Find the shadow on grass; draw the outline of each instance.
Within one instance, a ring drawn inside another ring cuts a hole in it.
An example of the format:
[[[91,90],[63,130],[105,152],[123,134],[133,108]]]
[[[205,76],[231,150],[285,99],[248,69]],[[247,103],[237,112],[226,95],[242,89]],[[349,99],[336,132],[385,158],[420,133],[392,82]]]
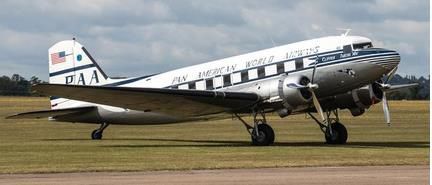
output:
[[[181,144],[168,144],[164,143],[158,144],[131,144],[109,145],[103,145],[100,147],[123,147],[128,148],[151,147],[251,147],[252,145],[249,141],[219,140],[206,140],[184,139],[166,139],[144,138],[124,138],[118,139],[113,138],[109,139],[102,139],[108,141],[145,141],[168,142],[176,142]],[[417,141],[413,142],[349,142],[343,145],[330,145],[323,142],[276,142],[271,146],[276,147],[329,147],[352,148],[416,148],[429,148],[429,142],[424,142]],[[47,139],[44,141],[92,141],[89,139]]]

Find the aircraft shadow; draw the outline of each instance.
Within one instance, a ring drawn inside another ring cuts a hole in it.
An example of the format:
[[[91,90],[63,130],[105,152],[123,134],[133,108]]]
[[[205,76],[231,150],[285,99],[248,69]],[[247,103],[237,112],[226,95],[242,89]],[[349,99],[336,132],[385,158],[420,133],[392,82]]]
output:
[[[276,142],[271,146],[276,147],[329,147],[352,148],[429,148],[429,142],[349,142],[344,145],[330,145],[323,142]],[[173,139],[142,139],[140,140],[153,141],[167,141],[178,142],[191,143],[189,144],[160,144],[138,145],[115,145],[103,146],[106,147],[128,147],[132,148],[139,147],[192,147],[190,146],[197,147],[253,147],[249,141],[232,141],[210,140],[195,140]]]
[[[108,141],[149,141],[172,142],[176,142],[181,144],[130,144],[104,145],[100,147],[122,147],[129,148],[152,147],[252,147],[251,143],[248,141],[222,140],[209,140],[187,139],[166,139],[144,138],[124,138],[118,139],[112,138],[102,139]],[[413,141],[415,142],[348,142],[349,143],[342,145],[330,145],[323,142],[276,142],[271,146],[282,147],[329,147],[352,148],[429,148],[429,142]],[[87,141],[90,139],[47,139],[44,141]]]

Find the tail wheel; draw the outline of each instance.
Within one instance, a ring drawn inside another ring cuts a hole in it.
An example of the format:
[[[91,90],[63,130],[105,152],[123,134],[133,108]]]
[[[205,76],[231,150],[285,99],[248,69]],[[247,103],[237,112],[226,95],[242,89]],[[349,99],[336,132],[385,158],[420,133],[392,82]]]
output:
[[[258,134],[256,133],[256,129],[253,129],[251,137],[252,141],[252,144],[258,146],[266,146],[270,145],[274,143],[275,135],[273,130],[271,126],[267,124],[258,124]]]
[[[94,130],[91,134],[91,138],[94,140],[98,140],[102,139],[103,133],[102,135],[103,132],[98,129]]]
[[[336,123],[331,124],[332,133],[330,134],[329,130],[325,135],[326,143],[329,144],[345,144],[347,140],[348,136],[347,130],[344,125],[338,122],[334,122]]]

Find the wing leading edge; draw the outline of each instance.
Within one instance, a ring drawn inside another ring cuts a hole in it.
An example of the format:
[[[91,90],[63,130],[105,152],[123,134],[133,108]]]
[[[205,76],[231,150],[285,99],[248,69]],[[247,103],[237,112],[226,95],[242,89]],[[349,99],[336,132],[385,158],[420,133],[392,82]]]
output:
[[[32,87],[34,91],[44,95],[54,96],[112,106],[119,107],[148,112],[160,112],[170,115],[186,117],[194,117],[225,112],[237,112],[251,107],[260,101],[260,97],[254,93],[232,92],[211,91],[199,90],[165,89],[161,88],[143,88],[121,87],[88,86],[74,85],[52,84],[39,84]]]

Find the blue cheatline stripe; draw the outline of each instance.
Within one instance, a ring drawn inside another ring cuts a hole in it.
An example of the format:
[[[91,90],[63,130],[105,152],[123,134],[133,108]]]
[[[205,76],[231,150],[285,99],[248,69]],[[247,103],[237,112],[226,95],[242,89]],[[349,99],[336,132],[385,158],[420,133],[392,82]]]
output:
[[[257,66],[249,68],[231,72],[232,73],[244,72],[245,71],[256,69],[269,66],[274,65],[280,64],[286,62],[293,62],[298,59],[303,59],[309,57],[313,57],[320,56],[320,57],[324,55],[341,54],[339,53],[343,51],[341,50],[333,50],[335,51],[331,51],[314,54],[303,56],[294,58],[286,59],[288,60],[283,60],[276,62],[269,63],[264,65]],[[182,85],[199,81],[203,80],[205,79],[197,79],[199,80],[195,80],[181,83],[180,84],[172,85],[165,87],[166,88]],[[220,77],[227,74],[220,74],[212,77],[210,78],[215,78]],[[292,71],[286,71],[288,72],[292,72],[297,71],[299,70],[296,70]],[[254,80],[251,81],[255,81],[255,78]],[[259,78],[262,79],[264,78]],[[268,77],[267,75],[266,77]],[[207,79],[209,79],[208,77]],[[247,82],[249,82],[248,80]]]
[[[140,77],[132,78],[133,79],[128,79],[118,82],[102,85],[103,86],[109,87],[113,87],[122,85],[135,82],[139,80],[147,78],[155,75],[154,73],[153,75],[149,75]]]
[[[311,55],[294,58],[287,60],[282,61],[268,64],[262,66],[258,66],[253,68],[249,68],[245,70],[241,70],[243,71],[247,71],[248,70],[271,65],[288,61],[293,61],[297,59],[302,58],[314,56],[319,55],[325,55],[337,53],[341,52],[343,50],[333,50],[335,51],[330,51],[317,54],[313,54]],[[151,75],[140,77],[135,78],[113,83],[102,85],[110,87],[124,85],[126,84],[135,82],[139,80],[147,78],[158,74],[155,74]],[[194,81],[186,82],[181,84],[173,85],[176,86],[181,85],[193,82],[199,81],[201,80],[196,80]],[[213,77],[212,78],[223,76],[221,75],[217,75]],[[172,87],[170,86],[169,86],[165,88]],[[234,71],[237,72],[239,71]]]
[[[323,62],[318,63],[317,67],[321,67],[336,64],[347,62],[359,62],[364,61],[364,59],[368,60],[369,58],[371,59],[383,57],[394,56],[399,56],[397,53],[393,52],[388,52],[376,53],[376,52],[372,54],[362,55],[353,56],[342,59],[335,60]],[[258,68],[273,65],[277,65],[277,64],[291,61],[295,61],[292,59],[288,59],[290,60],[285,60],[268,64],[251,68],[249,68],[232,72],[233,73],[235,73],[247,71]],[[236,85],[264,79],[282,74],[283,73],[280,73],[276,74],[267,76],[264,78],[258,78],[251,80],[246,81],[233,84],[234,85]],[[181,84],[171,85],[164,88],[169,88],[177,86],[204,80],[205,79],[197,79],[199,80],[196,80],[180,83]],[[309,66],[301,69],[283,72],[286,73],[291,73],[305,70],[313,68],[315,66]],[[224,75],[217,75],[213,77],[211,78],[214,78],[219,77]],[[218,87],[220,88],[215,88],[213,89],[218,89],[223,87]],[[328,52],[326,53],[330,53],[332,52]]]
[[[95,67],[95,65],[93,64],[87,64],[89,65],[85,65],[77,67],[67,69],[55,72],[49,74],[49,77],[51,77],[67,73],[71,72],[85,69],[93,67]]]

